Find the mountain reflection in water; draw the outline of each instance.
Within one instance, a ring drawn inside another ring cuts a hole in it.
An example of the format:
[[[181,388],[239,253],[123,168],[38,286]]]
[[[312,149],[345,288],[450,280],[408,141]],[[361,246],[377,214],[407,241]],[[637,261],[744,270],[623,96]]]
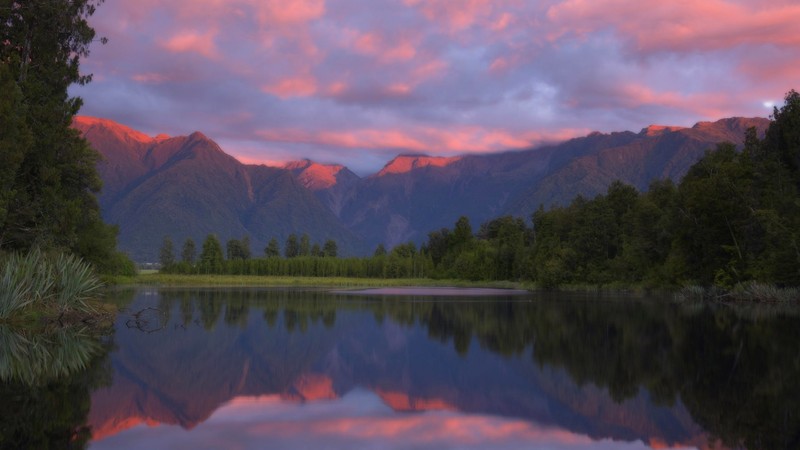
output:
[[[797,448],[800,425],[800,391],[796,382],[800,373],[800,321],[794,312],[772,314],[661,302],[527,296],[480,298],[366,296],[295,290],[221,289],[141,290],[118,319],[112,360],[113,384],[93,390],[88,420],[94,437],[90,448],[376,448],[636,448],[697,447]]]

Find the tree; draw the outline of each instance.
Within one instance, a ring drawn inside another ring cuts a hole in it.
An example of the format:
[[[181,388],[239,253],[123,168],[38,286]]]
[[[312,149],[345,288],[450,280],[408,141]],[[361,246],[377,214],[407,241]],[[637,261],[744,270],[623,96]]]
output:
[[[472,229],[469,220],[466,216],[461,216],[456,222],[453,233],[450,235],[452,240],[452,247],[458,247],[470,243],[473,238]]]
[[[331,239],[327,239],[325,243],[323,249],[323,256],[328,257],[338,257],[338,247],[336,241]]]
[[[392,249],[391,255],[402,258],[410,258],[416,255],[417,251],[416,244],[412,241],[403,244],[399,244]]]
[[[68,91],[69,85],[89,83],[92,75],[82,75],[79,70],[80,59],[87,56],[95,34],[87,20],[103,0],[50,0],[22,2],[4,1],[0,14],[0,83],[3,93],[0,108],[2,115],[0,146],[4,166],[0,173],[0,246],[16,250],[27,250],[34,246],[71,250],[98,266],[115,255],[116,229],[103,223],[99,213],[99,206],[94,194],[100,190],[101,182],[96,170],[99,156],[70,124],[82,105],[81,98],[69,98]],[[95,239],[94,232],[115,237],[102,240],[106,245],[105,249],[84,241]],[[10,108],[14,113],[5,115]]]
[[[311,248],[310,252],[310,256],[319,257],[320,257],[324,256],[320,247],[318,243],[314,243]]]
[[[686,265],[686,277],[705,285],[716,284],[727,286],[744,279],[748,256],[745,245],[745,235],[753,211],[752,184],[752,165],[747,154],[738,153],[733,143],[723,143],[718,145],[715,151],[707,153],[700,161],[691,167],[678,187],[680,206],[683,213],[673,250],[681,253]]]
[[[785,97],[785,105],[780,109],[774,107],[773,119],[765,135],[764,144],[767,152],[774,154],[793,175],[796,183],[800,189],[800,94],[792,89]]]
[[[242,240],[230,239],[226,244],[226,252],[228,260],[246,260],[250,258],[251,254],[249,246],[249,237],[245,236]]]
[[[300,239],[299,250],[298,252],[299,256],[309,256],[310,250],[310,238],[308,234],[304,233]]]
[[[218,273],[222,270],[223,264],[223,253],[221,245],[219,241],[215,235],[209,234],[204,242],[200,257],[199,266],[200,273]]]
[[[377,257],[384,256],[387,254],[386,248],[385,247],[383,243],[379,244],[378,245],[375,250],[373,256]]]
[[[447,252],[451,234],[448,228],[442,228],[441,230],[428,233],[428,241],[425,247],[425,252],[430,255],[435,265],[438,265],[442,260]]]
[[[287,239],[286,244],[284,250],[284,256],[287,258],[293,258],[298,256],[299,252],[299,246],[297,237],[294,233],[289,235]]]
[[[190,264],[194,264],[196,256],[196,247],[195,243],[192,238],[187,238],[183,245],[181,256],[181,261]]]
[[[280,256],[280,250],[279,245],[277,239],[273,237],[265,248],[264,250],[265,256],[269,258],[272,257],[276,257]]]
[[[159,254],[159,261],[162,268],[166,268],[174,264],[175,262],[174,247],[173,242],[169,236],[165,236],[163,239]]]
[[[0,98],[0,159],[4,162],[0,167],[0,230],[4,228],[8,214],[9,206],[16,194],[15,188],[16,174],[32,142],[32,137],[25,121],[25,113],[26,109],[21,89],[17,85],[7,64],[0,64],[0,90],[3,94]],[[0,238],[0,247],[3,243],[2,236]]]

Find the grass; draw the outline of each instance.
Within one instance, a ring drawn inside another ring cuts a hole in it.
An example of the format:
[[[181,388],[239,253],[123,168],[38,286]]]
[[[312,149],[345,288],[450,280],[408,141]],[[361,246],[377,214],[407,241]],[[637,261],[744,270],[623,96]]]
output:
[[[126,285],[188,286],[200,287],[205,286],[251,286],[280,287],[380,287],[417,286],[480,287],[525,289],[522,283],[503,281],[492,282],[482,281],[454,280],[437,280],[425,278],[382,279],[372,278],[267,276],[231,275],[183,275],[150,273],[139,275],[135,277],[117,277],[109,279],[110,283]]]
[[[24,313],[29,309],[51,310],[60,315],[70,311],[93,311],[88,299],[98,296],[102,283],[95,275],[88,263],[73,255],[58,254],[54,255],[47,255],[35,249],[24,255],[13,254],[0,256],[0,320],[7,320]]]

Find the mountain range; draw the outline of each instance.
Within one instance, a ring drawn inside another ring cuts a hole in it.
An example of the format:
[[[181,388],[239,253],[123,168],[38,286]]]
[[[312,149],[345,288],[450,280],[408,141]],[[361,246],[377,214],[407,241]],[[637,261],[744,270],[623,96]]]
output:
[[[762,134],[770,122],[764,118],[730,118],[712,122],[701,122],[689,128],[661,126],[650,126],[638,132],[595,133],[560,143],[525,150],[446,157],[411,154],[398,155],[375,174],[361,177],[341,165],[322,164],[308,160],[293,161],[282,167],[243,164],[223,151],[215,142],[198,131],[188,136],[149,136],[113,121],[88,117],[77,117],[73,124],[103,157],[98,169],[104,184],[99,200],[105,221],[120,225],[119,246],[138,262],[155,261],[165,235],[172,238],[178,248],[189,236],[199,244],[212,232],[222,241],[249,236],[253,254],[258,255],[273,236],[281,243],[292,233],[309,235],[313,243],[336,239],[341,255],[367,255],[380,243],[389,248],[406,241],[423,242],[430,231],[452,226],[461,215],[467,216],[475,228],[489,219],[508,214],[526,218],[540,206],[564,205],[579,194],[590,198],[604,192],[611,181],[620,180],[644,191],[654,179],[680,179],[705,152],[724,140],[741,144],[746,130],[753,126]]]

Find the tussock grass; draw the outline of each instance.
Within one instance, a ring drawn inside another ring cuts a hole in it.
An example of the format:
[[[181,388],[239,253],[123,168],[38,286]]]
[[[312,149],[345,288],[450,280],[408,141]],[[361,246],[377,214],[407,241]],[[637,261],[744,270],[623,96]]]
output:
[[[46,309],[56,309],[60,314],[71,310],[91,311],[91,307],[86,301],[97,294],[103,284],[95,275],[90,265],[74,255],[57,254],[50,256],[35,249],[24,255],[12,254],[0,256],[0,320],[7,319],[32,307],[38,307]]]

